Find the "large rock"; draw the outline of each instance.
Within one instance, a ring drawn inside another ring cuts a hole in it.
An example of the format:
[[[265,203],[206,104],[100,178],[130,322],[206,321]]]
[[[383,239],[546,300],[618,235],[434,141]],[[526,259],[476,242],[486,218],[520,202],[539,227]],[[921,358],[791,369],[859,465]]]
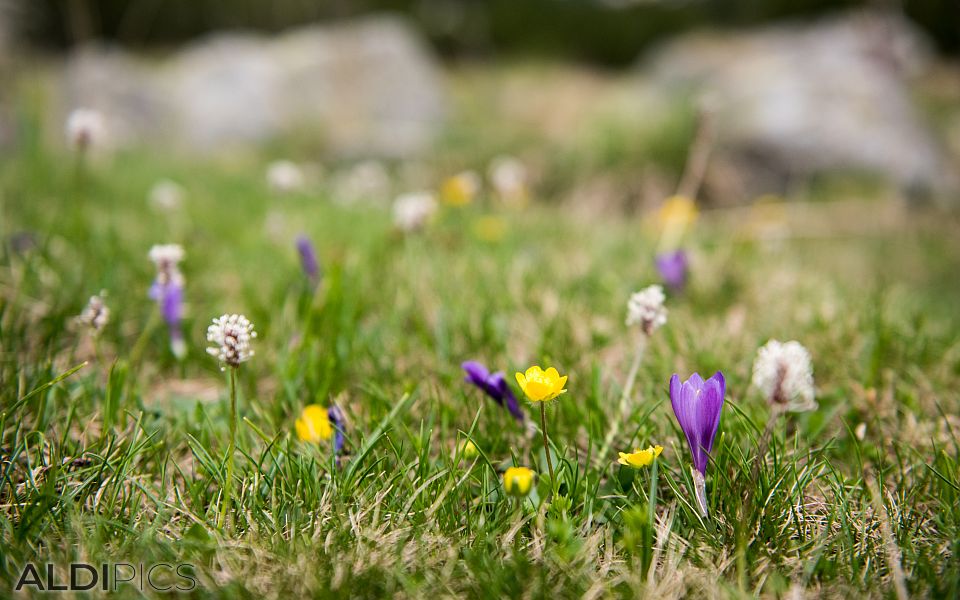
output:
[[[11,113],[10,104],[12,100],[10,96],[13,85],[13,76],[11,72],[12,64],[11,60],[13,41],[13,30],[14,6],[10,0],[0,0],[0,150],[4,150],[12,144],[13,136],[13,119]]]
[[[398,157],[424,150],[443,122],[445,98],[438,66],[406,22],[392,17],[370,17],[358,21],[302,28],[272,38],[249,34],[217,34],[200,41],[159,62],[151,62],[118,49],[87,47],[73,54],[65,71],[65,110],[80,105],[101,109],[109,120],[115,144],[168,142],[194,151],[211,152],[296,131],[316,131],[337,155]]]
[[[951,171],[937,141],[914,106],[907,82],[927,64],[928,55],[923,38],[908,22],[891,15],[859,13],[813,23],[777,26],[751,32],[727,33],[696,33],[679,37],[652,54],[644,65],[665,88],[707,94],[714,110],[718,141],[717,168],[728,173],[753,170],[756,179],[767,181],[836,170],[867,171],[885,175],[908,190],[948,193],[956,187],[956,174]]]

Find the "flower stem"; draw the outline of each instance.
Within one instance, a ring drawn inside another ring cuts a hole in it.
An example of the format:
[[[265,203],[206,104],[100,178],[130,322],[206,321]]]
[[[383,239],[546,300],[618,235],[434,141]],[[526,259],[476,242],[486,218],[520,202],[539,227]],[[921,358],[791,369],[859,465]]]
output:
[[[696,502],[701,516],[705,518],[709,518],[708,511],[708,506],[705,485],[704,475],[695,469],[692,469],[692,473]]]
[[[598,455],[599,460],[603,461],[620,429],[621,423],[625,418],[630,406],[629,402],[635,381],[644,356],[648,339],[648,335],[644,334],[641,337],[620,398],[617,412],[614,419],[609,428],[603,444]]]
[[[234,463],[234,457],[236,445],[237,415],[237,394],[236,390],[237,384],[236,379],[237,377],[236,368],[228,368],[229,376],[230,400],[230,432],[227,459],[227,475],[224,484],[224,489],[223,500],[221,504],[217,527],[222,530],[225,522],[226,513],[231,501],[233,483]]]
[[[551,481],[551,490],[556,486],[556,481],[547,435],[546,426],[545,403],[540,401],[541,429],[543,439],[545,454]]]

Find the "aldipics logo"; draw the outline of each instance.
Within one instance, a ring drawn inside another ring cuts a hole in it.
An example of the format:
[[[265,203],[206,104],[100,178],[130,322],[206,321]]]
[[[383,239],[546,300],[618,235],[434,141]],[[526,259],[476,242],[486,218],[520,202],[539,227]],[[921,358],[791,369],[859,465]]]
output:
[[[102,564],[97,566],[85,563],[71,563],[58,571],[55,564],[49,563],[38,565],[26,563],[13,590],[18,591],[29,589],[48,592],[65,591],[85,591],[89,590],[116,591],[122,585],[134,586],[141,591],[172,592],[187,592],[196,588],[197,582],[193,565],[186,563],[173,564],[167,563],[156,563],[151,565],[122,563]]]

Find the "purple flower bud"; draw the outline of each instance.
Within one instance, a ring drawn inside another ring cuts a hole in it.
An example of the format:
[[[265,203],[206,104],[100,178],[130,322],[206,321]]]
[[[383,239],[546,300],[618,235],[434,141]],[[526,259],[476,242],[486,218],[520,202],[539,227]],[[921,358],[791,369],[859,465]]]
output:
[[[707,516],[707,507],[704,478],[709,457],[718,428],[725,394],[725,381],[722,372],[718,372],[705,382],[700,375],[695,373],[686,381],[681,383],[679,376],[675,373],[670,380],[670,395],[672,406],[678,422],[686,437],[694,465],[694,481],[696,497],[702,515]]]
[[[345,419],[342,411],[338,406],[331,404],[327,411],[329,422],[334,431],[334,440],[333,449],[335,457],[341,452],[345,442]]]
[[[149,291],[149,297],[157,303],[162,317],[168,328],[171,341],[171,347],[179,359],[185,354],[185,345],[182,332],[183,300],[183,287],[179,281],[171,280],[162,285],[159,280],[155,280]]]
[[[718,427],[725,394],[725,381],[722,372],[718,372],[705,382],[698,373],[694,373],[687,381],[681,383],[678,375],[674,374],[670,381],[670,396],[673,409],[679,424],[687,439],[695,467],[701,474],[705,474],[707,463]]]
[[[685,250],[679,249],[673,252],[663,253],[656,256],[655,261],[656,266],[664,283],[671,289],[678,292],[683,290],[686,284],[689,266],[688,259]]]
[[[507,382],[504,372],[500,371],[491,374],[485,366],[475,361],[467,361],[461,364],[466,376],[465,381],[481,389],[489,397],[502,407],[506,408],[517,421],[522,424],[525,420],[525,415]]]
[[[319,283],[321,276],[321,272],[319,263],[314,246],[308,237],[301,235],[296,240],[296,247],[300,256],[301,264],[304,273],[315,287]]]

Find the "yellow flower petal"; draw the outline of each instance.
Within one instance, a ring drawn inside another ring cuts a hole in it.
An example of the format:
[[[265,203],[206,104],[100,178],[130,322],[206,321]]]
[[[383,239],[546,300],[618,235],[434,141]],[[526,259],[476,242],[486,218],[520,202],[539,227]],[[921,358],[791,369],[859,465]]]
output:
[[[533,402],[543,402],[551,400],[565,392],[564,386],[567,380],[567,376],[561,376],[555,367],[551,367],[544,371],[539,366],[535,365],[527,369],[521,382],[521,375],[517,373],[517,380],[528,399]]]
[[[535,474],[531,469],[524,467],[510,467],[505,472],[503,478],[504,489],[508,494],[520,497],[525,496],[530,492]]]
[[[629,453],[619,452],[619,456],[618,463],[622,465],[629,466],[635,468],[641,468],[650,465],[661,453],[663,449],[662,446],[651,446],[646,449],[635,449],[633,453]]]
[[[327,410],[321,406],[314,404],[305,407],[302,412],[301,417],[296,420],[295,427],[297,435],[301,440],[312,443],[317,443],[332,438],[333,431],[330,424]]]

